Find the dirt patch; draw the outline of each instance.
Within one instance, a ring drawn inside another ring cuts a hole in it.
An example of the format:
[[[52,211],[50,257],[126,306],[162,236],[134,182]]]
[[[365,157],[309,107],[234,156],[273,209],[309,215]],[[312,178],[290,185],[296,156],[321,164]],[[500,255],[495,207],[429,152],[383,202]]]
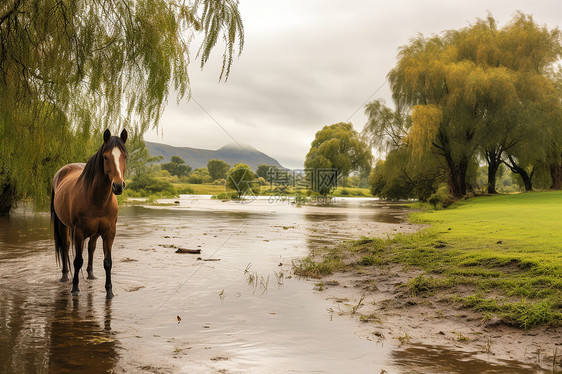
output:
[[[370,339],[381,342],[392,340],[402,345],[414,345],[419,344],[442,347],[474,353],[476,358],[487,360],[514,360],[553,372],[562,371],[562,328],[556,327],[540,326],[525,330],[505,325],[498,319],[483,318],[482,314],[474,312],[452,302],[449,295],[438,293],[413,296],[407,286],[409,280],[417,276],[417,273],[397,265],[372,266],[361,270],[333,274],[322,279],[315,287],[316,293],[335,303],[331,311],[335,315],[350,317],[362,322],[360,333]]]

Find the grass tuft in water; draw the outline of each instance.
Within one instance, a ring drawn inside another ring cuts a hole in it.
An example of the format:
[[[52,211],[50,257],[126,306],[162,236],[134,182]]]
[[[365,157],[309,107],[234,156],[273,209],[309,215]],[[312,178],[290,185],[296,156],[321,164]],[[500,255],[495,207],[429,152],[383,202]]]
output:
[[[316,278],[328,275],[343,269],[344,265],[342,258],[335,249],[332,249],[321,256],[321,261],[315,261],[309,256],[301,259],[293,260],[292,265],[294,274],[303,277],[309,277]]]

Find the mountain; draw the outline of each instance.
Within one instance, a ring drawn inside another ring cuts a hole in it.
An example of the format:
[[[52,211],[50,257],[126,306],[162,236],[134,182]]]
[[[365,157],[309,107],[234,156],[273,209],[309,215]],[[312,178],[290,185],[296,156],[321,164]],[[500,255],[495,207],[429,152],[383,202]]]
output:
[[[228,144],[217,150],[210,150],[185,147],[176,147],[164,144],[145,141],[146,146],[152,156],[163,156],[163,162],[169,162],[172,155],[176,155],[182,158],[186,164],[190,165],[193,169],[207,167],[207,162],[212,159],[222,160],[233,166],[237,163],[241,162],[249,165],[252,170],[256,170],[259,165],[263,164],[273,166],[284,169],[277,160],[263,153],[248,145]]]

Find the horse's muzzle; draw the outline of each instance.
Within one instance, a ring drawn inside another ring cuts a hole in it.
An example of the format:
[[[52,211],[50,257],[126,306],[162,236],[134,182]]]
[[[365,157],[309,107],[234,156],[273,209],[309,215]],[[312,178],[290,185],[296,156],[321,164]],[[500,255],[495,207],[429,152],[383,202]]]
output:
[[[112,183],[112,190],[115,195],[121,195],[125,186],[125,182],[121,182],[123,183]]]

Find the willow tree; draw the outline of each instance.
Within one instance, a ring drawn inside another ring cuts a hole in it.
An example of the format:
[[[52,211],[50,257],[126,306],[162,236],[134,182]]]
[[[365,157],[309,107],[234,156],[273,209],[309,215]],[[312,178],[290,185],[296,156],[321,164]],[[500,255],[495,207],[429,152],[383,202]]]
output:
[[[83,160],[89,151],[92,135],[105,127],[115,128],[124,126],[135,128],[141,133],[157,125],[171,89],[175,90],[179,101],[190,94],[188,73],[191,40],[198,34],[204,35],[198,54],[201,67],[207,62],[213,49],[220,40],[224,41],[223,62],[219,79],[227,79],[234,55],[243,49],[243,27],[236,0],[112,0],[7,0],[0,3],[0,213],[7,213],[18,198],[26,195],[40,198],[46,194],[49,178],[56,169],[69,160]]]
[[[546,130],[546,137],[543,137],[548,145],[546,163],[549,169],[552,182],[550,188],[555,189],[562,189],[562,64],[558,66],[558,70],[553,72],[552,77],[555,88],[551,91],[550,99],[543,107],[543,113],[545,114]]]
[[[450,31],[428,38],[419,36],[400,49],[398,64],[388,75],[394,99],[399,108],[412,108],[412,124],[406,140],[419,154],[425,150],[431,150],[443,158],[448,168],[450,189],[453,196],[460,197],[466,194],[466,172],[471,161],[480,149],[489,163],[489,174],[490,190],[494,190],[495,174],[503,152],[526,138],[531,124],[528,118],[541,119],[536,114],[553,86],[547,74],[561,54],[560,33],[558,29],[550,30],[543,26],[538,26],[530,16],[518,12],[509,24],[499,30],[491,16],[463,29]]]
[[[163,159],[163,156],[151,156],[147,148],[141,133],[137,131],[130,131],[128,135],[127,144],[128,157],[127,158],[127,172],[126,179],[132,179],[144,175],[149,175],[154,173],[153,169],[153,165]]]
[[[368,117],[367,121],[363,129],[362,133],[368,140],[371,146],[381,154],[385,154],[392,150],[400,147],[404,145],[404,141],[411,126],[411,118],[409,114],[399,110],[405,108],[399,108],[396,110],[389,108],[382,99],[377,99],[365,105],[365,112]]]
[[[307,170],[307,175],[311,183],[312,189],[325,195],[336,185],[338,178],[347,178],[352,171],[361,171],[370,168],[372,161],[372,155],[369,147],[357,131],[353,130],[353,124],[340,122],[329,126],[325,126],[315,134],[315,138],[311,144],[311,148],[306,156],[304,165]]]
[[[404,111],[394,110],[385,105],[384,100],[378,99],[366,105],[365,109],[368,119],[363,129],[362,133],[372,147],[386,159],[378,161],[375,168],[371,172],[369,179],[373,195],[383,198],[394,199],[416,198],[424,201],[428,199],[430,195],[436,191],[443,178],[444,172],[442,163],[431,151],[424,151],[420,154],[413,154],[411,146],[405,142],[412,124],[410,114]]]

